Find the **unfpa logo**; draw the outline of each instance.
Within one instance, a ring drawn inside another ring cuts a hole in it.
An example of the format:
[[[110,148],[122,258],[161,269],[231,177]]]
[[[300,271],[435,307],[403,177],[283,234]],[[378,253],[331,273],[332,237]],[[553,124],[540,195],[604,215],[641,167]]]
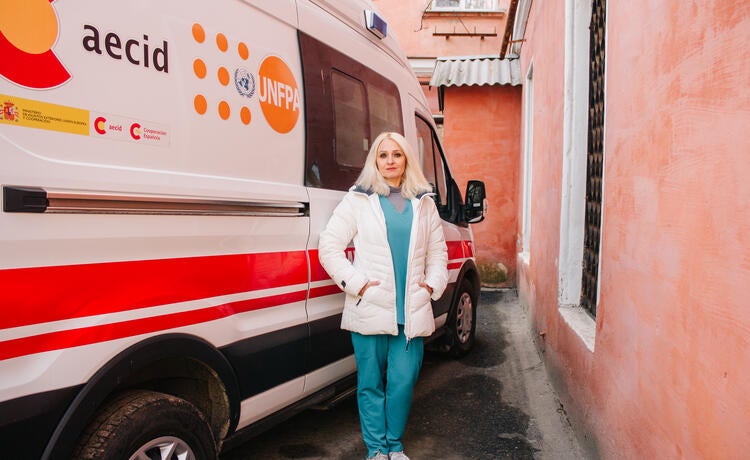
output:
[[[0,71],[0,75],[17,84],[30,88],[40,89],[57,87],[69,80],[71,76],[51,49],[58,36],[58,19],[52,4],[56,0],[0,0]]]

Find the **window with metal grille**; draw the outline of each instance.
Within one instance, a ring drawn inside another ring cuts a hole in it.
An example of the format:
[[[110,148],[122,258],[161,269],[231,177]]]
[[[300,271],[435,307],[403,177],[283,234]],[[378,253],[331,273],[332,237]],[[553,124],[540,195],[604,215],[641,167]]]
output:
[[[497,0],[433,0],[431,4],[431,11],[490,11],[498,9]]]
[[[589,102],[588,133],[586,197],[584,235],[584,248],[581,304],[592,316],[596,316],[598,290],[599,256],[600,252],[603,166],[604,97],[606,5],[606,0],[593,0],[590,33]]]

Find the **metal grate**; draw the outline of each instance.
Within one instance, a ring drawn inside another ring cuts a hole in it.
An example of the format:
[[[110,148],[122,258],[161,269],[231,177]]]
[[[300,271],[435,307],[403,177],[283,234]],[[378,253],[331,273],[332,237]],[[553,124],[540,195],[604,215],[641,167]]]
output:
[[[597,300],[600,244],[602,197],[603,157],[604,101],[605,45],[606,11],[606,0],[593,0],[590,30],[589,106],[588,121],[587,177],[586,194],[585,226],[581,305],[595,318]]]

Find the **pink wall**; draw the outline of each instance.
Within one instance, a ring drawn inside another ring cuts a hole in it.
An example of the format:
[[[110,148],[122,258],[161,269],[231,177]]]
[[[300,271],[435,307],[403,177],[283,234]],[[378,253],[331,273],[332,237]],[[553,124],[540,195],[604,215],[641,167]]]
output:
[[[431,114],[440,114],[439,106],[439,102],[437,92],[438,91],[436,87],[432,87],[423,83],[422,88],[423,92],[428,102]],[[429,83],[429,80],[426,82]]]
[[[469,15],[464,14],[460,18],[453,14],[438,14],[426,12],[427,0],[374,0],[375,4],[384,14],[392,31],[409,57],[426,57],[489,54],[498,55],[507,14],[486,14],[476,13]],[[467,29],[472,31],[496,33],[496,37],[478,37],[452,36],[448,38],[433,35],[434,32],[458,31],[464,33]],[[499,0],[500,8],[507,10],[508,0]]]
[[[509,270],[509,284],[515,284],[515,229],[517,225],[516,190],[518,185],[521,88],[508,86],[472,86],[468,87],[448,87],[445,91],[445,119],[452,121],[446,124],[444,130],[444,144],[454,177],[463,193],[468,180],[476,179],[485,181],[489,206],[488,215],[483,222],[472,226],[477,250],[477,262],[481,264],[502,262]]]
[[[750,445],[750,311],[746,302],[750,272],[750,159],[750,89],[750,1],[700,2],[637,0],[633,2],[608,2],[608,14],[604,201],[599,308],[596,323],[596,350],[591,354],[558,315],[556,257],[558,253],[561,174],[564,17],[563,2],[534,2],[521,56],[524,73],[533,57],[535,85],[535,119],[531,263],[519,267],[519,291],[530,305],[535,330],[542,332],[547,364],[567,393],[572,415],[593,435],[602,458],[747,458]]]
[[[515,284],[515,260],[516,196],[520,127],[520,88],[496,86],[478,87],[448,87],[444,101],[444,147],[453,173],[463,193],[468,179],[480,179],[486,182],[490,212],[485,222],[472,226],[476,239],[478,262],[494,267],[500,262],[507,267],[510,285]],[[441,14],[425,12],[428,2],[424,0],[374,0],[388,22],[389,29],[398,39],[407,55],[412,58],[433,58],[443,56],[498,55],[507,17],[506,13],[464,13],[459,17],[455,13]],[[497,32],[496,37],[443,37],[434,35],[435,31],[452,31]],[[422,86],[433,114],[439,114],[437,88]],[[507,10],[508,0],[499,0],[500,8]]]

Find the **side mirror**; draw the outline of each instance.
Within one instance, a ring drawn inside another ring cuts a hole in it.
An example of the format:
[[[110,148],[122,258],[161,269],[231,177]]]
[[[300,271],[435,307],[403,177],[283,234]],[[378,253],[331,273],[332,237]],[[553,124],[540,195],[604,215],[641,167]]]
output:
[[[471,180],[467,182],[466,195],[464,210],[464,214],[465,220],[469,223],[477,223],[483,221],[487,208],[485,186],[482,181],[475,180]]]

